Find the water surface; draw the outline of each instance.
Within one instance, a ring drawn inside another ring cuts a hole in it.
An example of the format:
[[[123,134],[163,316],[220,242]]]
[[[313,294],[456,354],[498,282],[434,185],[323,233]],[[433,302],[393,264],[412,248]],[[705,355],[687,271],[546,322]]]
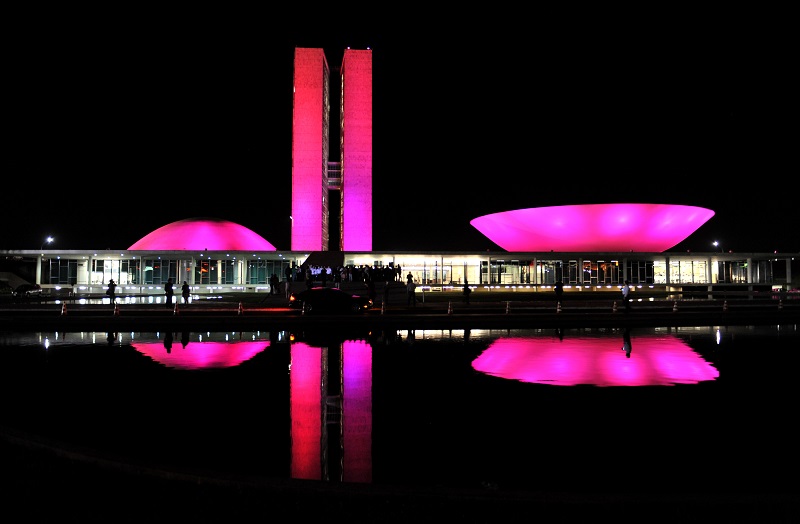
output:
[[[403,330],[388,332],[314,332],[148,333],[0,333],[3,425],[134,463],[172,469],[274,478],[391,486],[475,488],[498,490],[598,491],[784,490],[787,485],[773,474],[776,463],[791,469],[798,464],[793,438],[799,338],[796,326],[704,326],[671,328],[532,330]]]

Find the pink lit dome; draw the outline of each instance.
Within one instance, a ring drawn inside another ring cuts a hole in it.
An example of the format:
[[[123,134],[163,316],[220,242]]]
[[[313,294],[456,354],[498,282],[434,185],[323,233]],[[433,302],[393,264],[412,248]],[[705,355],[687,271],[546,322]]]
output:
[[[521,209],[485,215],[471,220],[470,224],[501,248],[511,252],[543,252],[547,251],[566,252],[663,252],[673,247],[685,239],[716,214],[711,210],[699,207],[681,205],[620,203],[612,204],[569,205]]]
[[[251,230],[233,222],[214,218],[191,218],[170,223],[155,230],[145,236],[128,248],[130,250],[178,250],[253,251],[277,251],[273,245]]]

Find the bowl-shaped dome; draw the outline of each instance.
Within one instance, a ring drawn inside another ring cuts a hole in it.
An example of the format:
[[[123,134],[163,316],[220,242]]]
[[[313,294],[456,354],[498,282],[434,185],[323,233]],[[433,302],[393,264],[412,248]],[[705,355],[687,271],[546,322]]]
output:
[[[668,250],[685,239],[713,216],[715,212],[705,208],[681,205],[620,203],[613,204],[569,205],[521,209],[485,215],[472,220],[470,224],[500,247],[511,252],[542,251],[571,252],[660,252]]]
[[[131,246],[128,250],[175,250],[256,251],[277,251],[273,245],[251,230],[235,223],[224,220],[212,218],[192,218],[174,222],[158,228],[142,238]]]

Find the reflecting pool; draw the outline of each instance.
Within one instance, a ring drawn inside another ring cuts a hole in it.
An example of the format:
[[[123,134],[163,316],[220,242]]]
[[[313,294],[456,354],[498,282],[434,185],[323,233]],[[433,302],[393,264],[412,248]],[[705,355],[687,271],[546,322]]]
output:
[[[173,470],[369,485],[560,491],[675,490],[767,490],[786,487],[774,474],[775,463],[791,471],[798,463],[794,436],[795,390],[800,339],[796,326],[685,327],[542,330],[405,330],[378,332],[341,330],[208,333],[136,332],[0,333],[0,376],[3,424],[29,434],[116,457],[127,462]]]

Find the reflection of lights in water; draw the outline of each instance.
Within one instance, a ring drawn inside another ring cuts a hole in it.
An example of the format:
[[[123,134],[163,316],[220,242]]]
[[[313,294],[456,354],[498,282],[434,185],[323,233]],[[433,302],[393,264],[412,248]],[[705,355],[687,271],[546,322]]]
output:
[[[629,359],[621,350],[623,340],[615,338],[577,337],[561,339],[504,338],[497,340],[472,363],[474,369],[485,374],[525,382],[567,386],[586,384],[600,386],[638,386],[690,384],[717,379],[719,371],[695,352],[683,340],[671,335],[632,337],[632,352]]]
[[[443,340],[462,339],[466,336],[476,339],[492,335],[492,330],[486,329],[470,329],[466,330],[462,329],[440,330],[424,329],[426,330],[397,330],[396,334],[401,339],[406,339],[410,336],[417,340],[424,340],[428,341]],[[508,330],[502,330],[504,334]]]
[[[721,342],[721,333],[719,329],[717,329],[716,332],[716,343],[719,345]]]
[[[342,368],[342,443],[343,449],[347,450],[342,459],[342,479],[346,482],[372,482],[372,476],[372,387],[373,383],[372,370],[372,346],[364,341],[345,341],[342,346],[343,363]]]
[[[326,448],[330,443],[328,435],[337,423],[343,453],[339,465],[343,482],[372,483],[372,384],[372,346],[363,340],[348,340],[341,344],[340,393],[337,398],[335,391],[321,390],[320,385],[325,382],[323,372],[323,362],[328,359],[330,348],[324,349],[301,342],[293,343],[291,348],[290,373],[291,463],[291,477],[299,479],[322,480],[324,471],[337,465],[325,462],[329,454],[321,452],[321,441]]]
[[[203,342],[200,336],[201,341],[188,343],[185,347],[173,346],[171,352],[167,352],[163,341],[131,343],[131,347],[155,361],[167,367],[186,370],[195,369],[202,369],[223,368],[236,366],[252,358],[257,354],[269,347],[271,343],[267,340],[224,342]]]
[[[320,400],[320,384],[322,380],[322,363],[323,352],[321,348],[312,347],[303,343],[294,343],[291,350],[290,401],[291,435],[291,478],[318,480],[321,478],[320,442],[322,438],[322,404]]]

